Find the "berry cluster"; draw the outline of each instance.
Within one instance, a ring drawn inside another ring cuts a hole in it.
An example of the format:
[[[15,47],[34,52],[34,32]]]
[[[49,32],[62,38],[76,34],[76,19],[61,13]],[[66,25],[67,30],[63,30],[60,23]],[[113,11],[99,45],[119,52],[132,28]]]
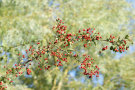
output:
[[[128,49],[129,46],[127,45],[128,39],[127,35],[124,40],[119,38],[116,40],[114,36],[110,35],[110,37],[105,40],[102,39],[102,37],[99,32],[95,32],[95,28],[90,28],[79,30],[78,33],[74,34],[68,33],[67,30],[67,26],[65,26],[63,21],[58,18],[57,20],[56,18],[57,24],[56,26],[53,26],[52,31],[54,34],[54,39],[49,41],[47,41],[47,45],[45,47],[42,42],[38,42],[34,45],[31,45],[26,51],[25,49],[26,55],[24,54],[19,53],[18,56],[20,58],[19,62],[12,67],[11,68],[6,66],[3,67],[6,69],[6,73],[5,76],[1,76],[0,79],[0,88],[3,90],[5,89],[3,88],[8,88],[3,84],[6,83],[11,83],[14,81],[8,76],[12,75],[13,77],[17,77],[23,74],[25,74],[23,70],[24,69],[26,70],[26,74],[31,76],[32,72],[30,68],[33,63],[35,67],[38,67],[39,71],[44,70],[46,71],[54,67],[63,67],[66,62],[71,62],[69,58],[68,60],[68,57],[72,58],[76,58],[73,60],[75,60],[79,57],[81,57],[80,54],[73,54],[74,51],[75,53],[75,48],[71,47],[74,46],[79,42],[81,42],[83,43],[83,47],[86,48],[89,46],[91,46],[91,43],[94,43],[96,45],[95,43],[99,41],[105,41],[111,43],[110,50],[112,50],[116,52],[123,52]],[[84,71],[83,75],[88,75],[90,79],[94,75],[96,75],[96,77],[99,77],[99,67],[95,64],[95,60],[88,55],[84,55],[83,54],[84,60],[78,60],[78,61],[81,65],[80,69],[83,69]],[[106,46],[102,48],[102,51],[104,51],[109,48]]]
[[[85,58],[81,64],[81,65],[80,69],[84,69],[84,73],[82,74],[87,75],[89,75],[89,78],[92,78],[93,75],[96,75],[96,77],[99,77],[99,70],[98,72],[99,68],[97,65],[94,65],[94,59],[92,58],[90,58],[90,56],[83,55]]]
[[[30,75],[31,73],[31,71],[28,67],[27,72],[27,74]]]
[[[116,52],[120,52],[121,53],[126,51],[127,49],[128,51],[129,46],[127,45],[128,39],[127,34],[124,39],[120,39],[120,36],[118,39],[114,40],[116,38],[114,36],[110,35],[110,38],[106,40],[111,43],[112,43],[112,46],[110,46],[110,50],[112,50]]]
[[[109,48],[108,47],[108,46],[104,47],[103,46],[102,51],[103,51]]]

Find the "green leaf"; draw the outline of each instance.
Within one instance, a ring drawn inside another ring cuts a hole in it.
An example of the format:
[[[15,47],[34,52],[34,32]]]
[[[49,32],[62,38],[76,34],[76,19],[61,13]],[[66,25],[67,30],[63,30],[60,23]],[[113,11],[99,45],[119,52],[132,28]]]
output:
[[[110,50],[113,50],[113,46],[112,47],[111,45]]]
[[[94,41],[95,46],[96,44],[96,42]]]
[[[126,34],[125,39],[128,39],[129,37],[129,35],[127,35]]]

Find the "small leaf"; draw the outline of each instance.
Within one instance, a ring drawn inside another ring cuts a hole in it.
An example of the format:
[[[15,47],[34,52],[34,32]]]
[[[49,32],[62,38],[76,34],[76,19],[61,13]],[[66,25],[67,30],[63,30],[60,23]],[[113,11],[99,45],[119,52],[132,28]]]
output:
[[[127,35],[126,34],[125,39],[128,39],[129,37],[129,35]]]
[[[113,50],[113,46],[112,47],[111,45],[110,50]]]
[[[95,46],[96,44],[96,42],[94,41]]]

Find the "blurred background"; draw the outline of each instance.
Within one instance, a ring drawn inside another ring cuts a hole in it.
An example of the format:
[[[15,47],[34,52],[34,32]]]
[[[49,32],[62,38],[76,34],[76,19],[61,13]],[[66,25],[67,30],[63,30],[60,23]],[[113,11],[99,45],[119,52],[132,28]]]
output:
[[[0,0],[0,77],[6,72],[2,67],[6,64],[12,66],[18,59],[17,57],[18,51],[23,52],[33,43],[39,40],[45,44],[46,44],[46,40],[50,40],[54,38],[51,31],[52,27],[56,24],[56,19],[58,17],[64,21],[67,26],[69,33],[76,33],[80,29],[86,28],[93,27],[99,32],[101,32],[101,35],[106,38],[111,34],[117,36],[123,37],[128,34],[132,39],[135,44],[135,1],[135,0]],[[94,77],[91,79],[83,75],[81,70],[76,66],[72,62],[67,65],[63,66],[64,69],[60,70],[56,69],[52,69],[51,71],[45,72],[38,72],[36,67],[32,66],[32,76],[25,75],[18,78],[14,81],[14,85],[8,85],[8,90],[135,90],[135,45],[131,45],[128,51],[124,53],[115,53],[108,50],[101,55],[98,54],[99,49],[101,48],[108,43],[100,43],[96,45],[98,46],[88,47],[87,51],[82,48],[79,49],[79,45],[82,43],[78,43],[76,47],[81,52],[86,52],[94,58],[96,59],[96,62],[100,68],[100,73],[99,78]]]

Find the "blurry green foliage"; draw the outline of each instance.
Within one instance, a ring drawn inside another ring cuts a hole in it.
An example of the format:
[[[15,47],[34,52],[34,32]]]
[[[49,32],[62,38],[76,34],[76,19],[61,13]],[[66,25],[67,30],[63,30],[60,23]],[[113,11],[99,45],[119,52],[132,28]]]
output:
[[[122,37],[126,35],[130,32],[135,33],[134,27],[135,25],[132,25],[132,29],[129,31],[129,26],[131,18],[135,20],[135,12],[131,11],[134,9],[128,9],[132,7],[124,0],[118,0],[120,1],[114,0],[52,0],[53,4],[49,6],[50,0],[2,0],[0,3],[0,43],[2,43],[2,52],[10,52],[9,59],[8,58],[9,63],[6,64],[7,57],[6,53],[4,56],[0,56],[0,76],[4,74],[3,65],[7,64],[11,66],[18,60],[17,57],[18,52],[27,49],[30,45],[35,43],[40,40],[45,45],[47,40],[52,39],[53,33],[50,31],[55,22],[56,17],[60,17],[65,23],[68,27],[68,31],[72,33],[76,33],[80,29],[92,27],[95,27],[97,31],[101,32],[104,37],[108,37],[109,34],[113,34],[113,35]],[[97,62],[101,69],[100,71],[104,76],[104,82],[103,86],[99,85],[97,87],[93,87],[94,85],[92,81],[86,77],[83,77],[81,71],[76,73],[76,81],[68,72],[78,67],[71,63],[69,63],[63,67],[63,71],[58,70],[58,68],[54,68],[53,70],[46,72],[38,72],[34,66],[32,67],[33,71],[31,78],[27,78],[22,75],[19,80],[15,80],[16,84],[15,86],[7,86],[11,89],[8,90],[29,90],[29,88],[26,89],[26,84],[27,86],[32,85],[31,89],[48,90],[52,89],[53,90],[70,90],[74,89],[76,90],[80,89],[89,90],[93,89],[94,90],[119,90],[123,86],[128,90],[135,90],[135,77],[134,79],[135,63],[135,53],[131,54],[128,52],[129,54],[119,60],[114,59],[115,54],[113,54],[109,51],[103,53],[103,56],[98,55],[97,51],[101,49],[106,43],[102,44],[98,43],[96,47],[93,46],[84,51],[89,54],[97,60]],[[78,43],[76,48],[79,52],[84,48],[80,48],[81,43]],[[83,84],[80,82],[82,77],[86,79]],[[134,35],[131,39],[135,39]],[[73,78],[70,81],[69,78]]]

